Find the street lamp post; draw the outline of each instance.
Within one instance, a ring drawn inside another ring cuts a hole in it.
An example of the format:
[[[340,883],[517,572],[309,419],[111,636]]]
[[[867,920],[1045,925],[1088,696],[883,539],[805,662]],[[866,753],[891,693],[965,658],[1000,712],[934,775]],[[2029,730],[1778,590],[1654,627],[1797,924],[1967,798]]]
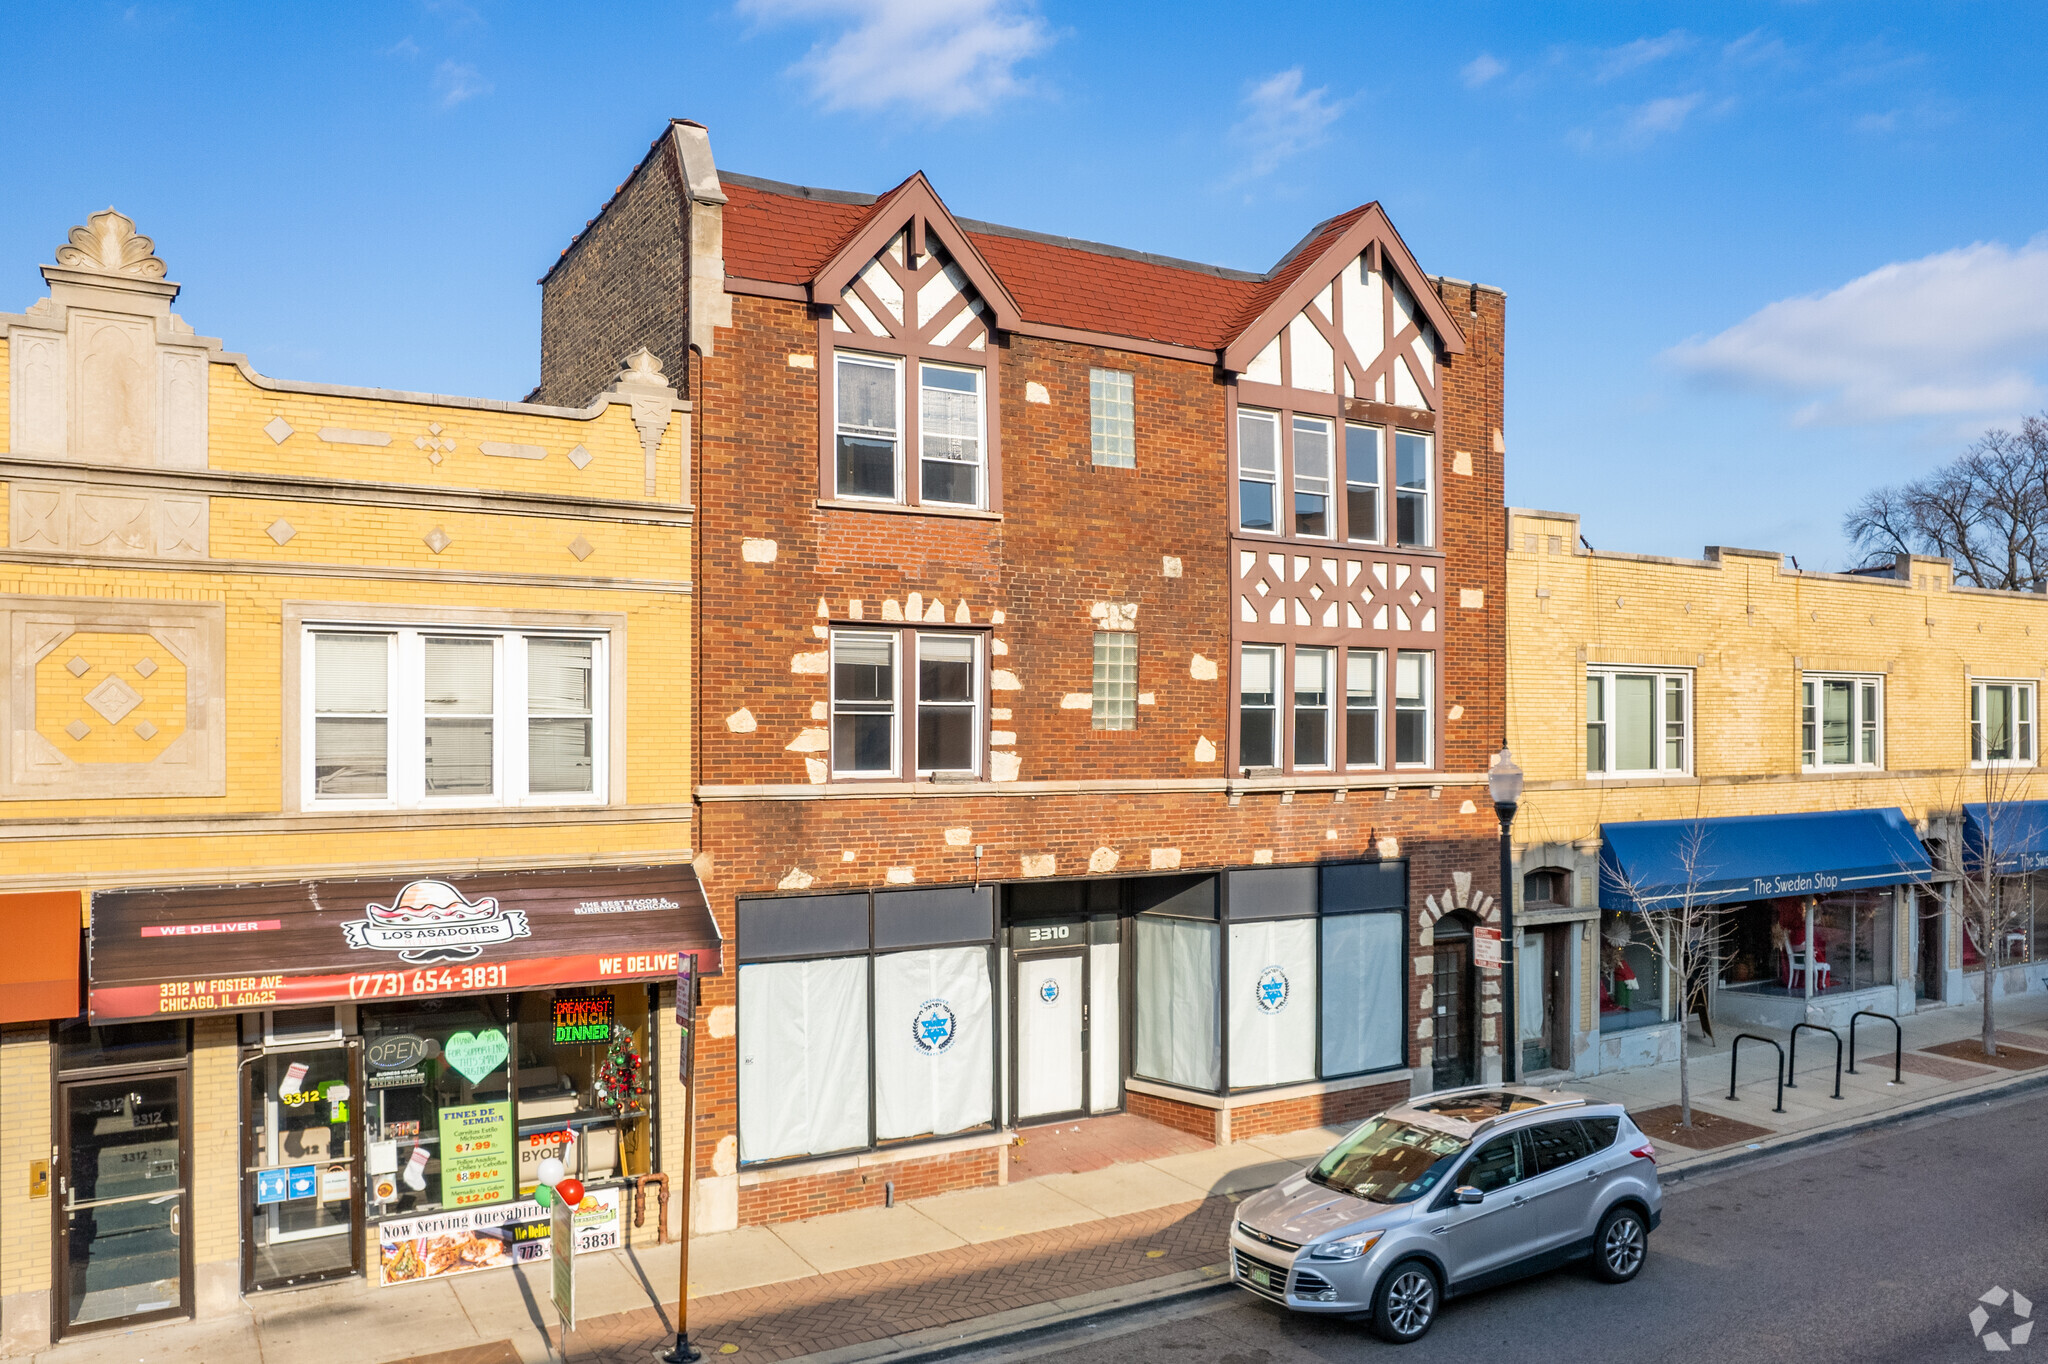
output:
[[[1502,1026],[1502,1082],[1513,1083],[1517,1077],[1520,1055],[1519,1023],[1515,987],[1516,939],[1513,912],[1514,897],[1511,830],[1523,784],[1523,773],[1504,746],[1488,772],[1488,784],[1500,827],[1500,909]]]

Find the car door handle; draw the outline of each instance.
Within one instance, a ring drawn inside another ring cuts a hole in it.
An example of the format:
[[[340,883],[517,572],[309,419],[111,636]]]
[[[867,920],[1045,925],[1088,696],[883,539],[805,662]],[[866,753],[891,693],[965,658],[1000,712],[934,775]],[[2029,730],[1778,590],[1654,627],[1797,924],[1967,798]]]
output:
[[[1447,1225],[1441,1225],[1431,1229],[1431,1234],[1440,1236],[1447,1233],[1451,1228]]]
[[[1589,1170],[1584,1177],[1586,1181],[1594,1181],[1601,1178],[1602,1172],[1598,1170]]]
[[[1527,1200],[1522,1196],[1516,1196],[1511,1200],[1514,1207],[1523,1207],[1527,1205]]]

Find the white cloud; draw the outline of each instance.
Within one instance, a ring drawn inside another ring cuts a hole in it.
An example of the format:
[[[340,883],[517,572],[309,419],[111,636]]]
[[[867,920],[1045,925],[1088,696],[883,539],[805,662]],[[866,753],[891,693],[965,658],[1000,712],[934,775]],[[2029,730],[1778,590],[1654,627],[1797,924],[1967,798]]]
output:
[[[472,65],[444,59],[437,68],[434,83],[434,88],[444,107],[453,107],[479,95],[491,93],[495,86]]]
[[[1642,38],[1602,52],[1595,79],[1604,82],[1663,60],[1692,46],[1694,39],[1682,29],[1675,29],[1657,38]]]
[[[1704,97],[1697,93],[1654,99],[1630,111],[1624,125],[1627,136],[1640,142],[1645,142],[1661,134],[1679,130]]]
[[[1693,93],[1655,98],[1638,105],[1626,106],[1611,111],[1593,124],[1573,131],[1569,139],[1580,152],[1589,153],[1622,150],[1640,150],[1665,134],[1677,132],[1704,102],[1704,94]],[[1732,101],[1723,101],[1713,112],[1724,112],[1733,106]]]
[[[1797,404],[1791,418],[1796,425],[1842,425],[1936,418],[1970,425],[2010,420],[2045,399],[2039,371],[2048,360],[2048,233],[2015,250],[2001,243],[1983,243],[1883,266],[1828,293],[1775,301],[1719,335],[1687,341],[1666,353],[1669,360],[1697,378],[1785,396]]]
[[[1483,52],[1460,70],[1463,82],[1467,88],[1475,89],[1483,86],[1507,71],[1507,64],[1488,53]]]
[[[1343,112],[1345,100],[1330,100],[1327,85],[1303,91],[1303,68],[1293,66],[1254,84],[1242,100],[1243,114],[1230,130],[1228,139],[1245,154],[1234,179],[1240,182],[1266,175],[1284,161],[1320,143],[1326,130]]]
[[[844,26],[837,36],[814,46],[791,70],[806,80],[825,108],[867,110],[902,105],[944,118],[983,111],[1024,87],[1014,68],[1052,43],[1052,32],[1028,0],[740,0],[739,9],[768,21],[822,20]]]

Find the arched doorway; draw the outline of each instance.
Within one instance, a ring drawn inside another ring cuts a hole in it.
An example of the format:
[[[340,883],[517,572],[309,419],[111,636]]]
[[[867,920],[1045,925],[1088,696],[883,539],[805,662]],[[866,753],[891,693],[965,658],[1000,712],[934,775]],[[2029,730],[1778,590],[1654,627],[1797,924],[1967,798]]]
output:
[[[1474,1084],[1478,1079],[1475,971],[1472,958],[1472,916],[1456,910],[1438,920],[1433,929],[1434,952],[1432,982],[1433,1059],[1432,1088],[1442,1089]]]

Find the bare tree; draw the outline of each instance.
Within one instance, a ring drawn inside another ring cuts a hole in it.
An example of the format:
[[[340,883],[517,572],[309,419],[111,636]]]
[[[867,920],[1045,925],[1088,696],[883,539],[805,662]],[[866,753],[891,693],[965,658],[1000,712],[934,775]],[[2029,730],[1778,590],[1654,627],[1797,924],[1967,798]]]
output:
[[[1731,926],[1728,917],[1703,889],[1713,878],[1714,868],[1706,863],[1707,825],[1696,818],[1679,841],[1678,858],[1683,880],[1677,888],[1644,888],[1615,862],[1602,867],[1609,887],[1627,899],[1651,936],[1656,954],[1675,981],[1678,1040],[1680,1126],[1693,1127],[1689,1079],[1689,1022],[1695,977],[1713,970],[1723,941]],[[1710,1021],[1701,1016],[1711,1037]]]
[[[1872,490],[1844,517],[1843,531],[1874,566],[1902,553],[1947,557],[1955,563],[1957,582],[1977,587],[2040,592],[2048,589],[2048,412],[2024,418],[2018,430],[1991,429],[1956,459],[1915,481]]]
[[[1980,822],[1981,840],[1966,849],[1960,836],[1942,842],[1941,870],[1954,874],[1958,916],[1978,957],[1982,981],[1981,1043],[1985,1056],[1998,1056],[1993,993],[1998,971],[2006,964],[2010,939],[2030,922],[2030,904],[2023,882],[2016,892],[2001,867],[2019,868],[2027,840],[2023,832],[2036,824],[2022,812],[2020,799],[2028,781],[2025,773],[2009,767],[1988,765],[1981,773],[1984,816]]]

